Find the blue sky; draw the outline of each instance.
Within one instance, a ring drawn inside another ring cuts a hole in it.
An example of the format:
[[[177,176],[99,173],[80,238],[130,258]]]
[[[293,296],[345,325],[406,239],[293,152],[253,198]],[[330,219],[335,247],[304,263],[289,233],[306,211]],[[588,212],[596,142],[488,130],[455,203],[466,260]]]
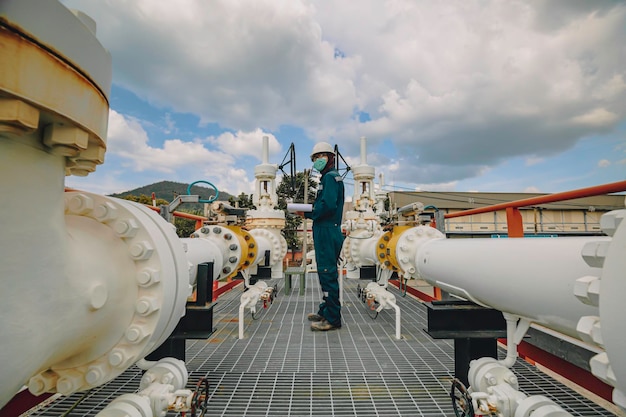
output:
[[[96,21],[98,39],[112,54],[113,72],[106,162],[86,178],[68,177],[65,185],[107,195],[164,180],[182,182],[207,181],[232,194],[253,192],[254,166],[261,162],[262,135],[270,136],[270,163],[281,163],[291,143],[296,145],[298,170],[311,167],[308,155],[315,141],[335,142],[350,165],[360,163],[360,136],[367,137],[367,161],[382,176],[385,190],[529,192],[558,192],[626,179],[626,3],[618,1],[455,1],[375,0],[329,2],[312,0],[223,0],[174,2],[162,0],[109,1],[63,0],[67,7],[81,10]]]

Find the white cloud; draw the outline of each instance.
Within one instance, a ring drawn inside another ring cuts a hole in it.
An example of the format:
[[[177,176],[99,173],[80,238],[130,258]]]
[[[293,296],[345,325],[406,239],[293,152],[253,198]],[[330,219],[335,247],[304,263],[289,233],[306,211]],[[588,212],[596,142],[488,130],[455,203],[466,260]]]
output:
[[[283,123],[312,125],[321,117],[333,124],[350,117],[355,100],[353,58],[334,59],[335,47],[322,38],[322,30],[314,17],[314,7],[306,1],[278,0],[261,0],[249,2],[235,0],[174,2],[162,0],[113,1],[93,4],[79,0],[65,2],[69,5],[83,9],[98,21],[98,32],[103,44],[112,52],[116,82],[154,103],[172,107],[175,111],[199,114],[203,122],[219,122],[222,126],[236,130],[251,130],[260,126],[276,128]]]
[[[598,108],[590,111],[584,114],[579,115],[571,119],[573,123],[592,126],[601,127],[613,124],[619,119],[618,115],[603,108]]]
[[[598,167],[603,168],[605,168],[611,165],[611,163],[610,161],[606,159],[601,159],[603,160],[598,161]]]
[[[269,160],[268,162],[272,160],[271,156],[278,155],[282,150],[281,145],[272,133],[264,133],[260,128],[250,132],[245,132],[239,131],[235,133],[226,132],[216,137],[207,138],[206,141],[226,153],[238,157],[245,155],[252,156],[261,160],[262,158],[263,136],[268,136],[268,148]]]
[[[418,184],[415,187],[415,191],[452,191],[456,190],[457,181],[450,181],[452,182],[442,183]]]
[[[164,141],[162,149],[150,146],[148,136],[138,120],[127,118],[113,110],[110,110],[108,139],[108,151],[127,160],[129,168],[138,172],[149,170],[167,173],[173,173],[184,167],[219,164],[224,165],[230,165],[234,163],[234,158],[227,154],[205,148],[200,142],[184,142],[179,139],[171,139]]]
[[[626,83],[624,80],[625,75],[621,74],[616,74],[602,85],[594,92],[593,97],[600,100],[612,99],[618,97],[626,92]]]
[[[147,146],[128,120],[133,142],[140,152],[134,160],[144,169],[157,160],[166,169],[176,169],[181,160],[192,161],[218,155],[254,155],[245,139],[288,125],[301,127],[312,139],[334,140],[349,154],[358,155],[358,138],[364,134],[373,146],[389,139],[402,157],[390,162],[403,167],[394,171],[395,180],[416,183],[447,183],[480,175],[486,169],[514,157],[553,156],[573,147],[582,138],[609,132],[626,119],[626,49],[626,4],[617,2],[509,1],[455,0],[444,2],[406,0],[343,2],[312,0],[230,0],[173,2],[168,0],[107,1],[65,0],[66,4],[83,10],[97,21],[99,38],[113,56],[115,82],[154,104],[175,112],[196,114],[203,123],[215,123],[234,132],[205,141],[220,150],[207,156],[201,145],[170,142],[163,147],[183,153],[174,157]],[[360,124],[354,115],[367,112],[369,120]],[[270,151],[276,153],[277,143],[273,137]]]
[[[530,157],[528,157],[525,162],[526,167],[527,166],[531,166],[539,164],[543,162],[544,162],[545,158],[534,156]]]
[[[161,173],[168,175],[176,173],[177,180],[189,182],[203,179],[207,179],[220,189],[233,193],[242,192],[251,193],[253,189],[254,179],[249,177],[245,170],[235,166],[239,153],[252,155],[260,159],[262,144],[262,131],[248,133],[240,132],[236,135],[225,133],[216,138],[207,139],[208,146],[200,142],[185,142],[179,139],[166,139],[161,148],[150,145],[149,138],[140,121],[110,109],[108,139],[108,152],[122,160],[121,164],[131,171]],[[275,148],[280,146],[274,138],[270,143]]]
[[[540,189],[538,187],[534,186],[527,186],[523,191],[523,192],[528,193],[541,193]]]

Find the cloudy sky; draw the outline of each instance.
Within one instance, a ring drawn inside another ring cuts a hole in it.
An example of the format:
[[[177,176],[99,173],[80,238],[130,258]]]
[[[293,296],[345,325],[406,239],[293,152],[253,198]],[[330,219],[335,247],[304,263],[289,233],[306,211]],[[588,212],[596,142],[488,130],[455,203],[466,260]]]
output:
[[[270,136],[270,163],[282,163],[291,143],[295,144],[298,171],[311,166],[307,156],[316,141],[336,143],[349,164],[360,164],[359,137],[367,137],[367,161],[384,179],[384,190],[558,192],[626,179],[626,2],[603,0],[460,0],[456,1],[404,0],[325,1],[321,0],[62,0],[66,6],[83,11],[96,21],[99,40],[112,54],[113,72],[106,162],[86,178],[68,177],[66,185],[98,193],[121,192],[163,180],[187,183],[203,179],[232,194],[253,192],[254,166],[260,163],[262,136]]]

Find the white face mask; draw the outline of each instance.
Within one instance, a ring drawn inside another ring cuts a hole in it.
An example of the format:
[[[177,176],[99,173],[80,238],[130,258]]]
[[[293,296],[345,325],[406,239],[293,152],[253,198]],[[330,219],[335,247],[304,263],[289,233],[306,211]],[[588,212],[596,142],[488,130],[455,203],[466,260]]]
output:
[[[328,161],[328,157],[326,156],[321,156],[314,161],[313,168],[320,172],[325,168]]]

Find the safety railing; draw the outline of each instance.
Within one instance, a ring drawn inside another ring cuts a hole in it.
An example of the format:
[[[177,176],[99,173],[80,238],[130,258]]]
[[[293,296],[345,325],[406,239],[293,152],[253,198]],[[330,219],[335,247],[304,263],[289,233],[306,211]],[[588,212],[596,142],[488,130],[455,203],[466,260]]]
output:
[[[508,237],[515,238],[524,237],[524,230],[522,216],[519,210],[520,208],[550,203],[560,202],[574,199],[601,195],[626,191],[626,180],[612,183],[585,188],[564,192],[535,197],[503,203],[452,213],[445,214],[443,218],[448,219],[477,214],[487,213],[502,210],[506,210],[507,230]]]
[[[194,220],[196,221],[195,226],[196,230],[203,226],[204,222],[208,220],[206,217],[189,213],[177,211],[173,211],[172,216],[187,219]],[[161,212],[161,208],[156,206],[147,205],[145,206],[149,208],[159,213]]]

